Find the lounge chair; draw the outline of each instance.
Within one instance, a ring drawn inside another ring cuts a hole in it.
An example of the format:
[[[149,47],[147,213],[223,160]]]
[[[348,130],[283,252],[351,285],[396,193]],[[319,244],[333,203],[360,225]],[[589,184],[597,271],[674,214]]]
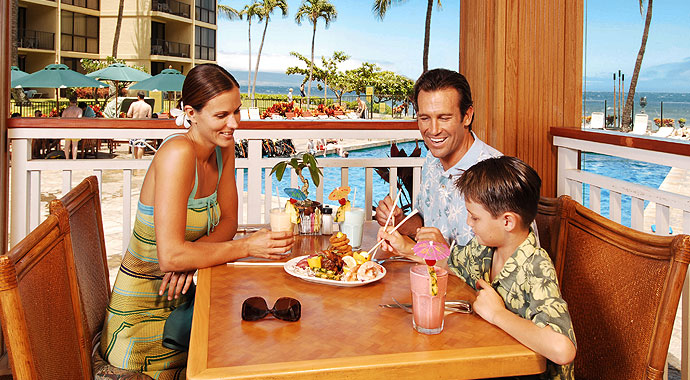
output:
[[[260,115],[259,108],[257,107],[250,107],[248,111],[249,119],[252,120],[258,120],[260,119]]]
[[[648,125],[648,115],[646,114],[636,114],[635,117],[633,130],[630,132],[633,134],[642,135],[646,134]]]
[[[249,110],[245,108],[241,108],[240,111],[240,116],[241,120],[249,120]]]
[[[659,128],[659,130],[653,134],[652,135],[652,136],[657,137],[669,137],[674,130],[674,128],[669,126],[667,126]]]
[[[604,113],[602,112],[592,112],[591,117],[590,124],[590,128],[593,129],[604,129]]]

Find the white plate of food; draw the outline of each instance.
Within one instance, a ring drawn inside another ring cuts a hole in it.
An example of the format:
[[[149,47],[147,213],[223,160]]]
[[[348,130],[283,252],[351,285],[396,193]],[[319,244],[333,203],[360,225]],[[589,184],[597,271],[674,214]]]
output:
[[[304,255],[292,259],[285,263],[284,269],[288,274],[306,281],[315,283],[345,287],[353,287],[360,286],[375,282],[383,278],[386,274],[386,269],[382,266],[376,263],[369,261],[365,262],[356,268],[356,276],[354,271],[350,276],[341,275],[339,279],[320,278],[310,267],[304,267],[303,262],[311,255]],[[346,277],[351,280],[345,280]],[[301,261],[302,265],[298,266]]]

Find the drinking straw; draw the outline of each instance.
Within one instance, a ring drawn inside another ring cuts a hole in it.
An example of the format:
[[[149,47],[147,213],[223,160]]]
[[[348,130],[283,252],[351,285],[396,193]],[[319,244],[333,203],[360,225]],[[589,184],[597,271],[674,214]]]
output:
[[[451,244],[449,248],[449,251],[452,252],[452,250],[454,247],[456,243],[455,239],[453,239]]]
[[[282,207],[281,206],[281,202],[282,203],[280,199],[279,193],[279,189],[276,183],[276,193],[278,201],[278,208]]]
[[[351,204],[352,204],[352,207],[355,207],[356,192],[357,188],[355,187],[354,189],[353,200]]]
[[[394,232],[403,224],[413,216],[417,214],[419,210],[415,209],[410,213],[410,214],[397,225],[394,228],[390,233]],[[367,257],[371,257],[370,255],[374,249],[375,249],[381,245],[384,240],[382,239],[377,242],[375,246],[370,249],[367,253]]]
[[[398,190],[397,193],[394,203],[390,211],[384,227],[387,227],[390,221],[392,216],[393,216],[394,210],[397,205],[397,204],[402,191]]]

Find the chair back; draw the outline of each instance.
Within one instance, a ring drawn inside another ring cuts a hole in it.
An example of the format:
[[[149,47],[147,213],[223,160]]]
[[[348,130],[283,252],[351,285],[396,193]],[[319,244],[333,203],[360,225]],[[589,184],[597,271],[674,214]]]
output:
[[[110,295],[109,275],[99,194],[98,179],[94,176],[89,176],[60,199],[51,201],[49,206],[51,215],[63,212],[67,212],[70,228],[70,233],[78,282],[90,350],[97,335],[102,330]]]
[[[561,274],[560,286],[564,300],[568,303],[578,347],[574,365],[576,379],[662,379],[675,316],[690,256],[690,235],[657,236],[630,229],[612,221],[586,208],[566,196],[562,196],[561,221],[559,232],[556,270]]]
[[[646,114],[636,114],[634,120],[634,126],[632,131],[630,132],[633,134],[643,135],[646,134],[648,126],[648,115]]]
[[[66,212],[59,212],[49,217],[22,240],[5,256],[0,256],[0,318],[14,379],[92,379],[91,356],[87,346],[75,273],[69,225]]]
[[[556,245],[558,234],[558,230],[560,219],[559,213],[560,201],[556,198],[545,197],[541,196],[539,200],[538,207],[538,212],[535,218],[540,246],[546,250],[555,266],[557,259],[556,255],[557,251]]]

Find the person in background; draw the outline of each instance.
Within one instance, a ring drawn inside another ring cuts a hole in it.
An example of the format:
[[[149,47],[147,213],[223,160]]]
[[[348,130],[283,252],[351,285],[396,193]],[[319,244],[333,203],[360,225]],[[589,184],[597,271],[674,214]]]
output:
[[[287,98],[288,99],[288,103],[291,103],[293,100],[293,89],[291,88],[289,88]]]
[[[140,90],[137,94],[138,100],[130,105],[127,114],[127,118],[142,119],[150,119],[152,114],[152,108],[149,104],[145,102],[145,92]],[[143,157],[146,146],[146,141],[142,138],[129,139],[129,142],[135,159],[140,159]]]
[[[300,87],[300,91],[301,97],[305,97],[306,95],[304,91],[304,83],[301,83]]]
[[[471,130],[474,114],[472,96],[469,84],[463,75],[454,71],[443,69],[433,69],[422,74],[415,84],[413,94],[413,104],[417,112],[417,124],[429,152],[423,165],[420,190],[415,203],[419,212],[397,230],[404,235],[421,237],[427,234],[436,234],[439,230],[448,243],[454,240],[458,246],[465,246],[472,237],[472,232],[466,221],[467,217],[463,195],[454,187],[454,182],[470,167],[481,160],[501,155],[498,151],[480,140]],[[397,225],[404,217],[400,208],[394,205],[390,196],[386,196],[378,205],[376,212],[376,219],[382,227],[388,218],[389,212],[393,209],[393,225]],[[379,232],[379,239],[388,239],[388,234],[382,228]],[[392,251],[393,247],[384,242],[381,248],[385,251]]]
[[[43,116],[42,111],[40,109],[36,109],[34,113],[34,117],[39,118]]]
[[[96,115],[93,109],[84,102],[80,102],[79,101],[78,106],[83,112],[82,117],[87,118],[94,118],[97,116]]]
[[[11,114],[11,118],[16,118],[21,117],[21,114],[17,112]]]
[[[142,372],[159,380],[184,378],[188,353],[162,345],[164,324],[173,309],[192,299],[193,274],[197,270],[227,263],[249,256],[275,260],[283,259],[294,243],[293,232],[274,232],[262,229],[244,238],[234,240],[238,225],[238,198],[235,175],[234,131],[239,127],[241,101],[239,85],[235,78],[223,68],[214,64],[200,64],[189,71],[183,84],[182,95],[184,125],[189,127],[188,132],[169,136],[155,154],[142,183],[132,235],[114,284],[101,337],[100,348],[103,358],[116,367]]]
[[[71,95],[69,98],[70,106],[64,110],[61,117],[64,118],[81,118],[83,114],[82,109],[77,106],[77,99],[76,95]],[[71,150],[72,155],[72,159],[76,159],[77,155],[78,143],[81,139],[65,139],[63,149],[66,159],[69,159]]]
[[[362,101],[362,99],[358,96],[356,100],[357,102],[357,109],[356,111],[359,117],[363,119],[366,119],[367,113],[367,106],[366,102]]]

